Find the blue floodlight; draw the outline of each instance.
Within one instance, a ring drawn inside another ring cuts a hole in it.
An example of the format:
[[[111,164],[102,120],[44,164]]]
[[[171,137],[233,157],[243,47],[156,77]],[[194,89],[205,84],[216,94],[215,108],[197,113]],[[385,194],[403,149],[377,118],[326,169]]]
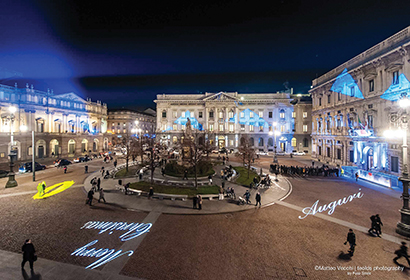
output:
[[[392,81],[392,83],[388,89],[380,96],[380,98],[392,101],[397,101],[401,98],[403,94],[406,96],[410,89],[410,83],[409,81],[404,74],[400,74],[398,78],[398,82],[396,82]]]
[[[337,76],[336,79],[331,88],[331,91],[358,98],[364,99],[364,97],[360,89],[355,81],[349,73],[348,73],[346,67],[342,72],[342,73]]]
[[[185,117],[179,117],[176,121],[175,119],[174,123],[184,125],[186,125],[189,117],[191,124],[192,128],[202,131],[203,129],[202,123],[201,125],[196,118],[192,116],[191,118],[190,114],[192,114],[188,111],[185,112]]]

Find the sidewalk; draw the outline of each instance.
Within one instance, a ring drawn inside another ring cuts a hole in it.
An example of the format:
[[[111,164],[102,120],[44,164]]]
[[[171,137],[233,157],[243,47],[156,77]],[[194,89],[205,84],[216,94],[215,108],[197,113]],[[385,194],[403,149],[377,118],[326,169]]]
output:
[[[255,196],[258,190],[261,194],[261,198],[262,207],[270,206],[277,201],[281,200],[288,196],[291,192],[291,185],[286,179],[279,176],[277,183],[273,180],[270,188],[264,189],[250,189],[246,187],[238,185],[229,181],[225,181],[225,189],[230,187],[235,189],[236,198],[243,196],[247,189],[251,191],[251,204],[245,205],[238,205],[236,200],[226,198],[220,202],[218,199],[209,200],[205,198],[203,200],[202,210],[193,209],[193,204],[191,199],[184,201],[179,200],[157,199],[149,199],[145,196],[127,195],[116,189],[116,185],[118,185],[118,179],[102,179],[100,172],[94,172],[85,180],[84,185],[86,191],[91,190],[91,180],[95,177],[100,177],[101,181],[101,186],[104,190],[105,196],[107,203],[114,203],[128,209],[132,210],[149,212],[154,211],[170,214],[208,214],[227,213],[255,209]],[[182,178],[168,177],[170,176],[162,177],[160,168],[156,168],[154,175],[154,179],[176,182],[180,182],[181,185],[194,182],[191,180],[182,180]],[[213,177],[213,184],[221,186],[222,181],[219,174],[223,166],[217,166],[215,169],[216,173]],[[122,179],[123,185],[129,182],[139,182],[138,177]],[[232,162],[232,166],[240,166],[239,163]],[[98,199],[99,195],[97,192],[93,197]],[[149,175],[144,174],[144,178],[149,178]],[[268,170],[263,170],[264,173],[268,173]],[[204,182],[203,178],[200,182]]]

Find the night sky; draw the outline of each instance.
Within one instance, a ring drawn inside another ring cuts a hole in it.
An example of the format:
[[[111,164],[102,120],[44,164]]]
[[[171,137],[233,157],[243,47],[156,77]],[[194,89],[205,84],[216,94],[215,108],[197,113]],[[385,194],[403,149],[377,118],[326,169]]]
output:
[[[248,92],[276,92],[292,86],[295,92],[307,93],[312,80],[399,31],[409,25],[410,1],[313,0],[277,1],[185,1],[97,1],[81,0],[31,1],[14,0],[0,2],[0,71],[5,69],[21,73],[18,82],[19,87],[24,87],[27,82],[40,90],[54,89],[54,93],[74,92],[81,96],[104,101],[110,109],[125,108],[142,109],[148,107],[156,108],[153,101],[158,93],[190,93],[228,91]],[[1,78],[0,83],[13,85],[17,77]]]

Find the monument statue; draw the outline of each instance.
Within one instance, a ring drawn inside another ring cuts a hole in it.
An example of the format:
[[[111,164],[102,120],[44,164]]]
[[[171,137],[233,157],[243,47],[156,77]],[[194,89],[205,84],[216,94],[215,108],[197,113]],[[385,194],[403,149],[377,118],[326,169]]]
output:
[[[187,118],[186,128],[186,132],[188,136],[191,136],[192,135],[192,131],[191,122],[189,118]]]

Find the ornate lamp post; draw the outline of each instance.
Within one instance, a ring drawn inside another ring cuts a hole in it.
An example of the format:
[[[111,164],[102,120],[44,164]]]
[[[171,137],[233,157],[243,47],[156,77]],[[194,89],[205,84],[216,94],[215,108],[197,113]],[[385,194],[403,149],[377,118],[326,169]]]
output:
[[[10,138],[11,138],[9,155],[10,159],[10,168],[9,177],[5,187],[8,188],[14,187],[18,186],[16,179],[15,181],[15,176],[13,168],[14,166],[14,160],[17,155],[17,153],[15,149],[14,148],[13,127],[14,118],[15,118],[14,114],[17,110],[15,106],[11,106],[9,107],[10,117]]]
[[[280,135],[281,133],[278,131],[276,131],[276,127],[277,123],[275,122],[272,123],[273,131],[272,131],[269,132],[269,135],[274,135],[274,155],[273,162],[276,163],[278,162],[277,157],[277,147],[276,136]]]

